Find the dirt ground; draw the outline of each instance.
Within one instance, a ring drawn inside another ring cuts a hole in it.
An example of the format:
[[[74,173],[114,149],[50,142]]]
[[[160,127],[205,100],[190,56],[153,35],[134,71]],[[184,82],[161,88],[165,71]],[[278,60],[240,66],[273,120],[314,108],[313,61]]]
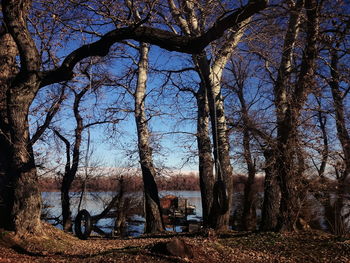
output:
[[[333,262],[337,263],[350,262],[350,238],[340,238],[321,232],[313,231],[283,234],[271,233],[230,232],[218,234],[206,233],[182,235],[168,234],[155,237],[145,237],[121,239],[110,239],[95,237],[85,240],[80,240],[49,225],[45,225],[46,236],[40,237],[29,237],[24,240],[16,238],[12,233],[0,231],[0,262],[14,262],[18,263],[33,262],[161,262],[192,262],[197,263],[256,262]],[[154,245],[171,240],[177,236],[187,244],[193,253],[193,258],[171,256],[154,250]]]

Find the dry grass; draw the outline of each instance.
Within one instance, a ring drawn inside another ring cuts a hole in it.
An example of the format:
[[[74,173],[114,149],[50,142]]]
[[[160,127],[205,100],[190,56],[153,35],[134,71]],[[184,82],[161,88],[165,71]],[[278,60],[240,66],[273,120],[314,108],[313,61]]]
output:
[[[154,237],[145,237],[125,239],[106,239],[95,237],[84,241],[80,240],[49,225],[45,224],[45,236],[39,237],[29,237],[24,240],[17,239],[12,233],[0,232],[0,262],[129,262],[187,262],[202,263],[209,262],[213,263],[234,262],[333,262],[350,262],[350,239],[340,239],[336,237],[322,232],[314,231],[295,233],[291,234],[234,232],[230,232],[219,235],[199,235],[182,237],[193,249],[194,259],[180,258],[154,253],[151,249],[155,243],[171,240],[172,235],[166,235]]]

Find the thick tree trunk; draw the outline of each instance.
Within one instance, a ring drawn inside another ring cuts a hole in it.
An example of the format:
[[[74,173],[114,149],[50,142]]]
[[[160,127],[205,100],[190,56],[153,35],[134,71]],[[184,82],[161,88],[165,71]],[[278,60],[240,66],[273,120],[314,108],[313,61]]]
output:
[[[7,99],[8,113],[7,118],[9,122],[9,131],[10,137],[5,139],[2,137],[0,143],[5,149],[9,149],[8,163],[6,169],[6,173],[4,177],[5,185],[3,196],[5,206],[4,223],[5,229],[12,230],[21,235],[30,233],[37,234],[41,233],[40,210],[41,212],[41,196],[38,187],[38,181],[32,148],[32,146],[29,141],[28,117],[28,111],[33,94],[26,95],[19,91],[14,91],[10,90]],[[0,126],[2,131],[4,127]]]
[[[335,111],[337,135],[341,145],[344,156],[344,160],[345,168],[342,175],[340,179],[344,182],[348,176],[350,172],[350,136],[347,127],[346,128],[345,109],[343,99],[343,93],[340,89],[340,78],[338,70],[338,66],[339,60],[337,50],[333,49],[331,53],[331,65],[330,69],[332,78],[328,85],[330,85],[333,99],[333,103]]]
[[[215,104],[211,106],[210,114],[211,118],[212,130],[216,129],[216,132],[213,132],[213,141],[217,141],[217,146],[215,147],[216,143],[214,143],[214,158],[215,162],[218,166],[216,169],[218,177],[218,170],[221,174],[222,178],[227,188],[228,206],[228,210],[223,214],[218,215],[215,228],[218,230],[228,230],[229,226],[229,222],[231,213],[233,200],[233,170],[230,159],[230,148],[227,131],[226,120],[224,108],[224,102],[221,93],[221,87],[217,84],[213,90],[212,90],[212,95],[207,95],[211,98],[207,100],[210,101],[212,98],[216,98]],[[210,94],[211,92],[207,92]],[[209,106],[211,103],[209,102]]]
[[[305,0],[305,8],[307,16],[306,27],[306,43],[299,74],[297,82],[293,88],[289,86],[292,56],[298,33],[300,20],[304,4],[304,0],[298,0],[292,9],[287,31],[285,38],[281,62],[275,87],[275,101],[277,116],[277,145],[278,153],[276,157],[276,169],[280,186],[281,196],[280,211],[277,228],[281,231],[294,231],[296,222],[298,218],[301,204],[299,199],[303,186],[298,182],[302,181],[302,172],[296,164],[299,139],[298,138],[298,124],[301,112],[310,90],[313,81],[315,60],[317,53],[316,45],[317,33],[318,33],[317,2],[313,0]]]
[[[2,10],[6,28],[11,36],[7,35],[7,32],[1,32],[0,52],[1,60],[0,69],[1,75],[0,82],[1,86],[0,97],[0,115],[1,119],[0,124],[0,141],[1,149],[0,160],[2,163],[0,166],[4,184],[0,187],[4,188],[2,194],[5,209],[3,224],[5,229],[15,231],[18,235],[31,234],[39,234],[42,232],[40,219],[41,203],[41,196],[38,187],[38,181],[32,147],[29,136],[28,111],[37,91],[39,90],[40,81],[37,73],[40,67],[39,55],[34,42],[30,35],[26,25],[27,14],[31,1],[22,1],[19,5],[17,1],[2,1]],[[17,70],[14,56],[17,52],[11,39],[12,36],[20,57],[21,66],[20,71]],[[2,53],[3,50],[9,54]]]
[[[250,18],[249,18],[241,24],[241,29],[235,33],[230,35],[229,38],[219,51],[213,65],[210,65],[205,51],[198,55],[193,56],[193,60],[197,68],[203,83],[205,85],[208,102],[214,148],[214,158],[216,170],[216,176],[223,177],[218,179],[222,179],[226,186],[228,198],[228,209],[225,214],[217,213],[214,208],[212,212],[213,227],[218,230],[227,230],[229,226],[229,221],[232,207],[233,185],[233,171],[230,159],[230,149],[227,131],[226,118],[224,108],[224,102],[221,93],[221,79],[224,67],[232,54],[235,48],[241,39],[245,30],[244,25],[250,21]]]
[[[8,186],[9,182],[7,182],[8,178],[7,179],[6,175],[9,170],[9,165],[10,161],[9,156],[10,148],[5,148],[6,144],[6,141],[10,140],[9,126],[7,115],[7,103],[6,99],[7,93],[10,83],[10,81],[18,70],[16,66],[16,56],[18,52],[16,45],[11,35],[5,31],[4,27],[0,27],[0,141],[1,145],[0,158],[0,214],[3,215],[9,214],[5,210],[5,205],[4,201],[6,196],[5,191]],[[9,219],[5,220],[5,216],[0,216],[0,228],[5,226],[5,222],[8,221],[9,223]]]
[[[232,179],[232,167],[230,162],[229,145],[227,134],[226,119],[224,113],[223,101],[221,95],[221,88],[220,86],[221,76],[219,81],[214,82],[213,76],[205,53],[194,56],[194,61],[198,69],[203,82],[205,84],[209,108],[214,144],[214,157],[216,168],[216,177],[220,173],[227,189],[229,209],[223,214],[217,213],[215,205],[210,213],[212,223],[212,227],[218,230],[226,230],[229,226],[229,219],[231,211],[232,203],[233,186]],[[215,82],[217,86],[213,86]]]
[[[206,91],[204,84],[202,83],[198,92],[196,96],[197,102],[198,111],[197,116],[197,139],[199,159],[199,169],[200,185],[201,193],[202,209],[203,225],[206,227],[213,227],[214,223],[212,220],[213,219],[210,213],[212,211],[213,199],[214,173],[213,175],[214,162],[212,155],[212,150],[210,138],[209,133],[209,111],[207,98]]]
[[[233,170],[230,162],[229,147],[223,98],[221,95],[221,79],[223,70],[227,62],[244,33],[245,27],[251,20],[251,16],[246,16],[239,21],[236,26],[236,31],[228,35],[226,41],[213,57],[215,60],[211,66],[205,51],[193,56],[193,61],[196,66],[203,85],[205,85],[207,96],[213,137],[215,167],[217,179],[215,180],[223,181],[226,185],[228,197],[228,210],[223,214],[213,207],[212,211],[209,211],[212,223],[212,227],[218,230],[223,230],[228,229],[232,205],[233,184],[232,182]],[[185,14],[185,18],[181,17],[181,12],[173,0],[168,0],[169,6],[173,16],[182,30],[184,34],[191,36],[199,36],[202,30],[201,25],[205,18],[197,15],[195,10],[196,6],[192,1],[183,1],[182,5]],[[204,187],[207,189],[212,185],[208,185]]]
[[[348,180],[350,172],[350,136],[346,124],[344,100],[343,92],[341,91],[340,84],[339,63],[338,46],[335,48],[331,48],[330,54],[331,58],[330,68],[331,78],[329,82],[331,90],[335,112],[336,127],[337,131],[337,136],[340,142],[342,148],[344,164],[344,169],[341,174],[337,177],[338,185],[336,189],[334,203],[332,206],[329,201],[329,208],[326,207],[327,216],[330,221],[330,227],[333,233],[337,235],[342,235],[345,231],[345,219],[342,213],[344,209],[346,196],[348,195],[348,190],[349,184]]]
[[[70,197],[69,195],[70,191],[71,183],[64,179],[63,179],[61,187],[61,199],[62,219],[62,225],[64,230],[67,231],[72,231],[72,222],[70,204]]]
[[[265,148],[263,153],[265,160],[265,169],[264,196],[261,221],[260,228],[261,231],[275,231],[277,224],[277,220],[279,212],[280,202],[280,190],[279,185],[277,180],[277,176],[275,168],[275,150],[269,148]]]
[[[292,95],[288,94],[288,83],[290,76],[292,61],[292,57],[298,34],[301,14],[304,4],[304,0],[298,0],[293,8],[292,8],[287,31],[284,42],[282,57],[278,73],[277,82],[274,89],[277,120],[277,147],[278,151],[276,157],[276,170],[280,186],[281,193],[281,197],[279,221],[279,229],[293,230],[299,208],[298,198],[296,189],[295,180],[297,179],[295,174],[294,157],[297,140],[297,126],[298,114],[293,114],[293,107],[297,107],[290,101]],[[292,119],[292,114],[294,115]]]
[[[135,116],[138,138],[138,147],[144,187],[144,199],[146,223],[145,228],[145,233],[152,233],[162,231],[164,230],[160,207],[160,203],[157,186],[155,180],[156,171],[153,164],[152,153],[152,149],[149,144],[150,142],[150,138],[145,109],[146,87],[148,67],[148,56],[149,48],[148,44],[142,43],[140,45],[140,57],[138,67],[138,77],[135,95]]]

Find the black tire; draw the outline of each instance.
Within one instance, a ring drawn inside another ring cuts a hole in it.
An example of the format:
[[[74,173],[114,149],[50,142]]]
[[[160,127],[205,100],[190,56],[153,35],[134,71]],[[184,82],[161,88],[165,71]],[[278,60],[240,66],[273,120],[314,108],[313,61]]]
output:
[[[92,226],[91,217],[88,211],[84,209],[80,211],[79,212],[76,217],[75,220],[74,228],[76,236],[80,239],[85,240],[89,237],[92,230]]]
[[[228,202],[228,197],[227,188],[225,184],[222,180],[219,180],[215,182],[213,189],[214,200],[214,204],[219,214],[223,215],[224,214],[227,212],[229,207]]]

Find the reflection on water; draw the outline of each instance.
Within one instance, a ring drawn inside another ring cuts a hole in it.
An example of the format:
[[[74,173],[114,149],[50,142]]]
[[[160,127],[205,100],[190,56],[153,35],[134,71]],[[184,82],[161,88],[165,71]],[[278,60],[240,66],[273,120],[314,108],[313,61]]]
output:
[[[85,194],[82,202],[81,209],[87,209],[91,215],[100,214],[112,198],[115,193],[109,192],[90,192]],[[303,211],[303,216],[308,216],[311,218],[305,218],[312,223],[314,228],[319,228],[324,230],[328,229],[327,220],[325,217],[325,209],[314,196],[309,195],[307,200],[309,204],[306,211]],[[188,215],[188,220],[200,221],[202,217],[201,196],[199,191],[160,191],[160,197],[167,195],[174,195],[181,198],[185,198],[188,200],[188,204],[196,206],[196,215]],[[45,208],[45,213],[48,218],[55,218],[61,216],[60,192],[43,192],[42,197]],[[142,209],[142,205],[138,210],[131,209],[133,215],[129,216],[127,233],[132,236],[137,236],[143,233],[144,227],[144,218],[139,214]],[[114,225],[114,220],[109,218],[99,220],[97,226],[99,227],[107,233],[111,233]],[[234,193],[233,198],[233,220],[240,218],[234,215],[239,213],[240,205],[242,202],[242,193]],[[71,193],[71,207],[73,219],[74,219],[77,213],[80,195],[80,193]],[[342,215],[345,219],[344,224],[347,229],[350,225],[350,201],[345,200]],[[258,219],[261,215],[261,208],[263,197],[263,193],[259,193],[258,197],[257,213]],[[132,200],[141,200],[143,195],[141,192],[129,194]],[[236,221],[232,221],[233,228],[237,228],[238,226]],[[176,227],[175,231],[180,232],[182,228]],[[58,224],[57,228],[62,228],[62,226]],[[55,223],[52,219],[49,223]],[[173,230],[172,228],[167,230]]]
[[[81,209],[87,209],[91,215],[96,215],[102,212],[105,207],[113,197],[114,192],[89,192],[84,195],[82,202]],[[199,191],[160,191],[160,197],[171,194],[187,199],[189,204],[196,206],[196,214],[187,216],[189,220],[195,220],[200,221],[202,216],[201,196]],[[61,215],[60,192],[43,192],[42,197],[48,219],[58,217]],[[144,226],[143,225],[144,219],[142,216],[134,214],[128,224],[128,234],[135,236],[142,234]],[[114,222],[112,218],[100,219],[97,225],[107,233],[112,231]],[[71,208],[73,219],[76,216],[80,197],[80,193],[71,193]],[[133,198],[141,198],[143,193],[133,194]],[[182,231],[178,226],[175,231]],[[58,224],[57,228],[62,228],[62,226]]]

